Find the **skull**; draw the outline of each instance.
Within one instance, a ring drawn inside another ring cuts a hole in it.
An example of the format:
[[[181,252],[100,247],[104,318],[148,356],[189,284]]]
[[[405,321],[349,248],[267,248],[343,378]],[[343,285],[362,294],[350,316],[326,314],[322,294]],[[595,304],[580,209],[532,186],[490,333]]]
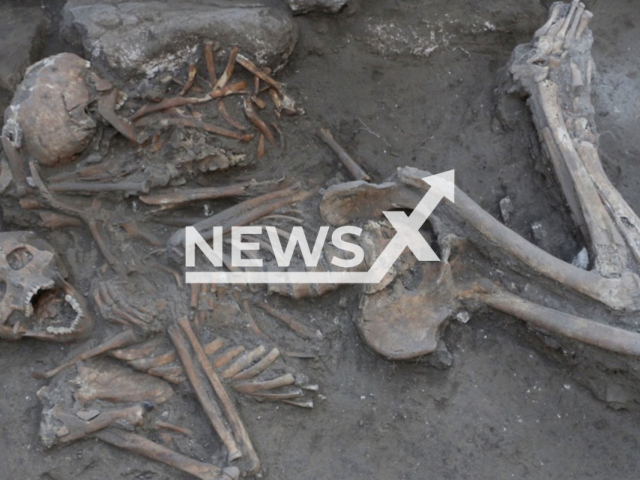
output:
[[[22,231],[0,233],[0,338],[17,340],[27,336],[44,340],[64,342],[74,340],[89,332],[93,325],[93,319],[82,296],[69,284],[63,278],[56,254],[51,246],[31,232]]]

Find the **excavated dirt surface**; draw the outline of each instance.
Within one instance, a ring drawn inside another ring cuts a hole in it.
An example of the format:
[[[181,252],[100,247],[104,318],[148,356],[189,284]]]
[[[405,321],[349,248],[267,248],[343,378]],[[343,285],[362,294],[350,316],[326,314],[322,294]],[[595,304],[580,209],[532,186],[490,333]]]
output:
[[[365,349],[351,320],[357,306],[353,291],[346,288],[319,300],[289,303],[326,333],[317,358],[298,361],[297,366],[321,386],[313,411],[240,399],[240,410],[264,464],[263,477],[270,480],[380,479],[635,479],[638,475],[638,413],[614,410],[597,399],[572,376],[572,369],[531,346],[529,333],[517,320],[495,315],[473,316],[468,324],[452,323],[443,337],[454,358],[451,368],[439,371],[424,362],[390,363]],[[316,178],[321,183],[347,174],[314,133],[322,126],[330,128],[340,143],[365,161],[375,181],[383,180],[399,166],[410,165],[435,173],[455,168],[457,185],[499,219],[498,201],[508,195],[516,208],[510,226],[532,240],[531,224],[539,221],[548,235],[544,248],[569,261],[582,247],[555,186],[537,160],[540,151],[525,105],[518,101],[502,102],[495,91],[500,73],[516,44],[527,42],[546,18],[546,2],[506,0],[487,2],[400,0],[360,0],[335,15],[297,16],[301,38],[289,63],[279,76],[307,113],[285,124],[289,152],[274,164],[255,167],[248,172],[257,177],[283,175]],[[32,372],[47,369],[65,359],[75,347],[26,341],[2,344],[0,351],[0,478],[45,480],[90,479],[186,479],[174,470],[90,439],[45,452],[37,436],[41,407],[35,393],[45,382],[32,378]],[[601,139],[601,151],[607,172],[631,205],[640,211],[640,194],[638,173],[640,92],[637,47],[640,43],[640,10],[634,1],[584,1],[593,13],[594,56],[598,71],[593,97]],[[193,400],[192,409],[181,416],[181,422],[206,436],[206,418]],[[46,10],[55,21],[61,2],[47,2]],[[53,36],[46,53],[58,52],[64,45]],[[216,439],[209,439],[211,452],[218,448]],[[191,396],[185,387],[177,395]]]

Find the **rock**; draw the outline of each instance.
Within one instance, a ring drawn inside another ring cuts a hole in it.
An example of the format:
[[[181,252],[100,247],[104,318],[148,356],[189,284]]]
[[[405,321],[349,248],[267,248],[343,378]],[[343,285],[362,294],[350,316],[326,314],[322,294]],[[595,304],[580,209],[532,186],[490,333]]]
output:
[[[347,0],[286,0],[289,6],[294,14],[302,14],[314,11],[320,11],[332,13],[337,13],[347,2]]]
[[[67,41],[81,42],[87,55],[98,68],[105,67],[121,77],[128,78],[140,74],[151,77],[161,72],[174,71],[202,56],[199,48],[205,39],[215,40],[221,48],[218,54],[221,61],[232,46],[238,46],[242,53],[260,66],[267,66],[274,71],[282,67],[286,62],[297,42],[298,32],[290,13],[285,10],[256,3],[230,7],[222,7],[210,1],[190,2],[147,1],[129,2],[119,0],[104,0],[98,3],[87,0],[71,0],[64,6],[62,31]]]
[[[20,7],[10,7],[2,6],[0,10],[0,87],[12,91],[18,86],[28,66],[40,59],[45,37],[49,23],[40,8]]]
[[[85,149],[93,136],[96,124],[92,117],[86,112],[86,108],[91,99],[91,92],[86,82],[90,67],[90,63],[74,54],[62,53],[42,60],[33,65],[26,71],[25,78],[18,87],[11,104],[5,111],[5,124],[3,132],[11,130],[14,144],[25,151],[42,165],[51,167],[69,162]]]

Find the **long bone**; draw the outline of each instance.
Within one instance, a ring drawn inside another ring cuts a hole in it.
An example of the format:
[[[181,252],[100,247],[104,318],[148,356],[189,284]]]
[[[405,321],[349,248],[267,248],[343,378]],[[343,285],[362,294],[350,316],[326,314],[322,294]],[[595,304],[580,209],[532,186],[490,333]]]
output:
[[[95,437],[114,446],[168,465],[190,474],[201,480],[237,480],[239,476],[239,470],[235,467],[229,467],[222,469],[214,465],[205,463],[191,458],[158,444],[139,435],[116,428],[110,428],[93,434]]]
[[[210,383],[221,403],[235,436],[241,444],[243,455],[248,459],[249,463],[247,474],[252,475],[256,474],[261,468],[261,462],[256,452],[251,440],[234,403],[228,393],[209,361],[203,348],[195,334],[188,319],[184,317],[178,321],[178,323],[187,336],[195,352],[201,366]]]
[[[528,266],[534,271],[569,288],[616,310],[627,310],[634,311],[640,309],[640,280],[636,274],[625,270],[619,278],[605,278],[562,261],[529,242],[497,220],[456,187],[455,192],[455,204],[445,200],[441,207],[452,210],[497,248]],[[420,199],[419,191],[424,191],[429,186],[421,179],[431,174],[411,167],[399,168],[396,176],[398,182],[417,189],[406,189],[393,182],[374,185],[363,182],[351,182],[329,188],[321,203],[321,212],[327,221],[338,225],[360,218],[375,218],[380,216],[382,210],[396,208],[414,208]]]
[[[541,28],[535,35],[531,44],[517,48],[508,67],[516,85],[529,96],[528,103],[533,113],[533,119],[574,217],[579,224],[586,226],[584,233],[595,258],[595,267],[602,276],[618,276],[627,267],[629,250],[638,262],[640,258],[640,220],[609,181],[603,169],[597,153],[597,136],[590,97],[590,85],[593,61],[590,52],[592,36],[583,33],[593,15],[574,1],[570,6],[555,3],[548,21],[556,20],[561,10],[563,17],[556,21],[563,24],[559,31]],[[547,66],[541,70],[535,63],[547,59]],[[555,45],[551,51],[545,47],[551,44]]]
[[[465,285],[493,285],[477,275],[471,280],[462,281],[449,273],[447,241],[442,241],[444,267],[426,265],[422,268],[443,268],[434,275],[423,273],[423,278],[432,279],[414,293],[399,291],[399,295],[390,294],[390,300],[378,301],[378,306],[370,307],[366,300],[361,309],[367,317],[359,326],[365,340],[371,348],[390,358],[410,358],[433,351],[437,347],[438,328],[466,300],[479,300],[496,309],[503,310],[537,326],[583,342],[618,352],[636,355],[640,352],[640,334],[557,311],[517,297],[496,287],[473,288]],[[635,306],[634,281],[626,285],[620,282],[626,277],[618,279],[604,278],[564,263],[528,242],[493,218],[459,190],[455,191],[455,204],[447,203],[440,206],[475,229],[491,244],[530,267],[535,271],[602,302],[617,305],[623,302],[630,308]],[[362,217],[353,205],[363,205],[364,218],[372,218],[371,210],[382,211],[394,208],[413,208],[421,198],[414,188],[422,190],[427,186],[421,179],[428,174],[412,168],[403,168],[397,174],[398,183],[389,182],[381,185],[373,185],[362,182],[352,182],[330,188],[323,199],[325,213],[329,205],[332,213],[331,219],[346,223]],[[429,306],[412,321],[402,308],[419,310],[419,305]],[[512,306],[505,299],[513,299]],[[466,266],[458,270],[470,270]]]
[[[169,327],[168,333],[172,341],[183,366],[186,374],[201,405],[211,422],[215,430],[227,448],[229,455],[229,462],[241,457],[242,455],[233,437],[227,428],[223,420],[218,406],[212,398],[208,394],[203,381],[201,379],[194,362],[189,352],[187,344],[176,325]]]

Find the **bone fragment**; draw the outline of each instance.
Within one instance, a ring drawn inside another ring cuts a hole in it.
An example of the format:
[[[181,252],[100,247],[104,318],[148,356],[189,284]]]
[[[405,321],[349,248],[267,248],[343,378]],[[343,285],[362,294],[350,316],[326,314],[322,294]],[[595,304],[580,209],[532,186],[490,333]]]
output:
[[[566,37],[564,41],[563,49],[566,50],[571,48],[576,38],[576,33],[584,11],[586,6],[582,3],[579,3],[569,29]]]
[[[134,238],[138,238],[143,240],[152,246],[159,247],[163,245],[163,242],[150,232],[149,232],[144,229],[134,220],[129,220],[121,224],[127,234]]]
[[[75,182],[61,182],[52,184],[49,188],[52,192],[61,193],[89,193],[112,192],[119,192],[144,193],[148,192],[149,187],[146,181],[141,182],[121,182],[117,183]]]
[[[43,374],[37,374],[38,377],[47,379],[51,378],[60,372],[74,365],[79,362],[98,356],[111,350],[117,349],[138,341],[138,338],[133,330],[127,330],[120,333],[103,343],[95,347],[85,351],[77,355],[66,361],[59,366]]]
[[[310,409],[314,407],[314,404],[312,399],[293,399],[291,400],[283,400],[283,403],[303,408],[308,408]]]
[[[261,345],[260,346],[251,351],[244,354],[237,359],[222,372],[220,376],[224,379],[227,379],[233,377],[241,371],[248,367],[256,360],[260,357],[266,352],[266,348]]]
[[[230,138],[244,142],[248,142],[253,138],[254,134],[241,134],[212,124],[199,122],[199,121],[188,118],[182,118],[164,118],[159,120],[153,119],[136,122],[137,125],[152,125],[161,127],[172,126],[180,126],[188,128],[195,128],[203,130],[207,132]]]
[[[238,47],[234,47],[229,54],[228,61],[225,69],[223,73],[220,78],[215,85],[214,90],[223,89],[233,74],[236,58],[238,55],[239,50]]]
[[[162,337],[156,337],[143,343],[136,344],[129,347],[113,350],[109,352],[110,355],[116,358],[127,362],[149,356],[158,348],[162,345]]]
[[[153,424],[154,429],[165,429],[173,431],[187,437],[193,437],[193,432],[190,428],[183,427],[167,422],[156,420]]]
[[[245,132],[248,128],[247,126],[232,118],[228,112],[225,104],[223,99],[218,99],[218,110],[224,120],[232,126],[237,129]]]
[[[315,331],[286,314],[274,308],[266,302],[255,302],[254,305],[262,309],[270,315],[283,323],[296,333],[301,336],[312,339],[322,340],[323,336],[321,331],[317,329]]]
[[[223,226],[223,233],[229,232],[233,225],[246,225],[274,212],[281,208],[306,199],[315,193],[316,189],[300,190],[298,184],[290,187],[256,197],[240,203],[230,208],[196,223],[194,226],[205,240],[212,239],[212,226]],[[170,246],[184,245],[184,229],[179,229],[170,238],[168,242]]]
[[[231,348],[224,352],[214,360],[213,365],[213,369],[218,369],[223,367],[233,360],[235,358],[242,354],[245,350],[243,346],[238,345]]]
[[[273,348],[270,352],[255,364],[238,373],[232,377],[234,381],[237,380],[247,380],[256,377],[264,371],[269,367],[279,358],[280,354],[279,350],[277,348]]]
[[[497,289],[493,293],[477,294],[476,298],[491,307],[528,322],[542,329],[594,346],[626,355],[640,356],[640,334],[635,332],[599,323],[539,305],[521,298],[506,291]]]
[[[237,480],[239,476],[239,470],[235,467],[230,467],[223,469],[213,465],[201,462],[174,451],[136,434],[119,429],[113,428],[109,428],[93,435],[104,442],[176,468],[184,472],[188,473],[201,480]]]
[[[128,362],[129,365],[137,370],[146,371],[152,368],[166,365],[176,360],[176,351],[171,351],[164,354],[152,357],[142,358],[132,360]]]
[[[197,72],[197,68],[195,64],[191,63],[188,66],[188,74],[187,79],[184,85],[179,94],[179,96],[184,96],[192,88]]]
[[[575,38],[579,40],[581,38],[582,34],[586,28],[587,28],[588,24],[593,17],[593,13],[589,11],[585,10],[582,15],[576,32]]]
[[[38,213],[43,227],[53,229],[75,227],[81,226],[82,222],[78,218],[62,214],[49,211],[40,211]]]
[[[222,441],[225,445],[229,454],[229,461],[232,461],[242,456],[242,455],[231,433],[228,429],[223,420],[219,407],[209,395],[201,378],[196,369],[193,358],[191,356],[186,342],[176,325],[172,325],[167,331],[174,345],[178,355],[182,363],[186,374],[202,407]]]
[[[249,462],[247,476],[256,474],[261,467],[261,463],[259,459],[244,425],[233,402],[224,386],[211,365],[187,318],[183,317],[178,322],[188,338],[204,371],[220,401],[236,438],[240,441],[243,453]]]
[[[74,414],[61,411],[56,412],[55,415],[58,420],[62,421],[68,430],[67,434],[59,436],[60,441],[66,443],[74,441],[109,427],[113,425],[116,421],[125,420],[133,426],[138,425],[142,422],[144,413],[153,407],[151,404],[136,405],[116,410],[107,410],[103,411],[93,419],[89,421],[83,421]]]
[[[203,346],[203,349],[206,355],[212,355],[216,353],[218,351],[224,346],[225,340],[219,337],[214,340],[208,343]]]
[[[243,183],[221,187],[210,187],[187,190],[177,190],[170,192],[155,193],[150,195],[143,195],[139,197],[142,202],[149,205],[168,206],[174,207],[181,206],[196,201],[209,200],[213,200],[238,196],[246,195],[248,188],[252,185],[250,181]]]
[[[244,111],[247,118],[269,141],[273,145],[275,145],[275,139],[272,132],[264,121],[260,119],[253,106],[249,98],[245,97],[243,100]]]
[[[323,128],[318,131],[319,137],[325,142],[336,155],[347,169],[351,175],[356,180],[361,180],[369,182],[371,179],[369,175],[360,167],[356,161],[351,158],[343,148],[337,143],[329,130]]]
[[[171,108],[208,102],[208,101],[226,96],[243,92],[247,85],[245,81],[241,81],[228,85],[224,88],[215,90],[203,97],[182,97],[180,96],[166,99],[158,103],[146,104],[133,114],[130,121],[135,121],[142,117],[152,113],[166,110]]]
[[[266,103],[256,95],[252,95],[251,97],[251,101],[261,110],[263,110],[265,107],[266,109]]]
[[[252,62],[242,54],[238,54],[236,58],[237,63],[238,63],[247,70],[275,89],[280,95],[283,95],[283,91],[282,84],[278,82],[259,68]]]
[[[208,40],[203,43],[204,56],[210,84],[212,89],[214,88],[217,82],[217,76],[215,71],[214,56],[215,42]]]
[[[258,159],[262,159],[264,157],[265,153],[265,138],[264,134],[260,134],[258,142],[257,153],[257,157]]]
[[[253,393],[247,393],[250,395],[257,397],[261,400],[277,401],[281,401],[297,399],[302,397],[305,395],[300,388],[295,388],[285,392],[280,393],[264,392],[260,391]]]
[[[117,89],[112,89],[110,92],[101,94],[98,100],[98,110],[101,116],[119,132],[126,138],[135,143],[139,143],[134,128],[129,121],[118,116],[115,112],[115,106],[118,93]]]
[[[291,385],[295,383],[295,379],[292,374],[286,374],[271,380],[236,384],[232,387],[237,391],[246,394],[252,394],[252,395],[265,390],[270,390]]]

